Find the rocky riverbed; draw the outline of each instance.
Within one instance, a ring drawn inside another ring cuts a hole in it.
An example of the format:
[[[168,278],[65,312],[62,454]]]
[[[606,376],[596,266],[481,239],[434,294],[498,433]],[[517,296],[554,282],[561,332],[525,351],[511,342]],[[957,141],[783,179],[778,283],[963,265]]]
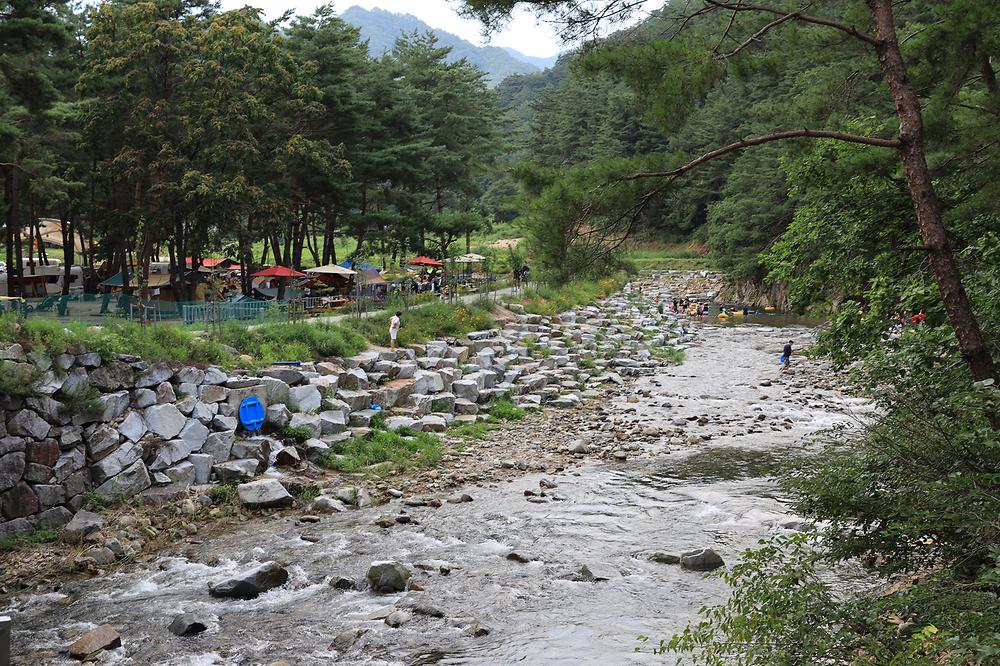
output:
[[[360,507],[326,514],[320,501],[246,520],[242,513],[220,529],[176,530],[176,543],[158,554],[111,568],[101,578],[53,582],[11,598],[5,612],[15,619],[14,663],[66,663],[95,654],[104,663],[159,664],[494,663],[659,663],[662,658],[633,652],[638,634],[662,638],[683,627],[701,605],[724,599],[724,586],[698,571],[736,560],[740,550],[771,533],[801,526],[775,493],[771,473],[819,429],[864,418],[866,404],[842,394],[837,378],[825,365],[798,358],[790,373],[778,373],[777,355],[789,336],[801,347],[812,338],[810,329],[760,325],[730,326],[684,320],[671,341],[687,349],[682,366],[657,365],[581,398],[579,408],[544,411],[451,449],[439,465],[406,478],[380,482],[338,498],[343,480],[330,480],[328,497]],[[642,330],[652,299],[682,292],[684,284],[671,275],[636,284],[614,302]],[[214,509],[191,502],[178,510],[177,524],[194,523]],[[369,506],[369,494],[388,501]]]

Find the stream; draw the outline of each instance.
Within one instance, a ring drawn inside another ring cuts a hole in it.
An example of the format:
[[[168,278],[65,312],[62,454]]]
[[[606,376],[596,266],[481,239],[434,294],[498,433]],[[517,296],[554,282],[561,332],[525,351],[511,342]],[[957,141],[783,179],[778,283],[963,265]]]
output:
[[[76,663],[57,652],[83,631],[108,622],[121,632],[124,647],[105,653],[102,664],[271,664],[281,659],[294,666],[322,664],[662,664],[673,658],[633,652],[642,633],[654,643],[683,628],[703,605],[724,601],[727,589],[719,579],[649,560],[649,554],[712,547],[730,564],[761,538],[797,526],[772,477],[778,466],[800,453],[813,432],[862,417],[866,404],[835,391],[811,386],[808,372],[779,376],[777,357],[789,336],[801,347],[813,333],[808,329],[747,323],[736,325],[699,324],[700,342],[687,351],[686,363],[634,381],[638,403],[623,396],[604,406],[604,415],[649,425],[689,422],[689,431],[711,437],[699,445],[666,444],[621,464],[587,465],[553,476],[531,475],[490,487],[465,488],[475,501],[432,508],[392,504],[323,517],[317,524],[298,524],[294,514],[257,518],[221,536],[184,546],[114,575],[64,586],[73,594],[53,593],[22,597],[4,611],[14,618],[14,664]],[[213,599],[207,585],[272,559],[288,566],[290,582],[251,601]],[[427,591],[385,595],[335,589],[329,583],[341,575],[361,581],[370,562],[395,559],[407,565]],[[386,606],[416,603],[443,611],[440,618],[417,612],[399,629],[383,623]],[[174,614],[190,612],[209,625],[203,634],[181,639],[166,630]],[[414,522],[383,529],[372,524],[377,516],[407,511]],[[538,491],[542,479],[556,483],[543,504],[526,501],[525,490]],[[586,582],[567,579],[584,564],[602,581]],[[332,644],[344,630],[367,630],[354,642]],[[506,559],[514,550],[529,562]]]

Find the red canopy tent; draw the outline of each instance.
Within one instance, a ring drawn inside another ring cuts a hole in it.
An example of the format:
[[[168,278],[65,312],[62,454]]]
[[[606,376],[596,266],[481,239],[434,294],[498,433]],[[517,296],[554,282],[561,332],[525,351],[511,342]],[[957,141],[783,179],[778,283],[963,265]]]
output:
[[[252,274],[251,277],[279,277],[283,278],[296,277],[305,277],[307,274],[282,266],[272,266]]]
[[[418,256],[408,262],[411,265],[425,266],[438,267],[442,267],[445,265],[441,262],[425,256]]]

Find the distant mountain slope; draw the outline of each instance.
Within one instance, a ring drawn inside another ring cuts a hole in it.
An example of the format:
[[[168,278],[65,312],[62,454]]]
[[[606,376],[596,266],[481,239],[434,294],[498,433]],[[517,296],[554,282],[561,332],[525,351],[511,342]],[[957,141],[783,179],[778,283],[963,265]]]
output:
[[[518,60],[534,65],[540,69],[548,69],[554,66],[558,59],[558,55],[543,57],[529,56],[509,47],[501,47],[506,52]]]
[[[399,35],[416,31],[420,33],[433,32],[437,37],[441,46],[452,46],[451,61],[463,58],[487,74],[487,79],[493,87],[510,75],[539,72],[540,67],[516,57],[499,47],[479,47],[450,33],[432,28],[416,17],[408,14],[397,14],[379,9],[366,10],[357,6],[352,6],[340,15],[343,20],[360,29],[362,38],[369,40],[369,50],[373,57],[391,49]]]

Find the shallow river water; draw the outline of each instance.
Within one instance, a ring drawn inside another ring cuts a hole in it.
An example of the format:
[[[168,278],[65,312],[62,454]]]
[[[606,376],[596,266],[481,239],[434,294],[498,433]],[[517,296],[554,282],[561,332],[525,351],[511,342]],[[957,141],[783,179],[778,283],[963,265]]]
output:
[[[488,488],[467,487],[473,502],[407,510],[416,522],[385,530],[371,524],[378,515],[402,510],[392,505],[323,517],[319,524],[296,525],[294,516],[260,518],[228,533],[105,578],[79,583],[72,597],[54,593],[21,599],[8,609],[15,621],[15,663],[70,663],[66,656],[40,656],[38,651],[59,650],[68,644],[66,628],[82,630],[108,622],[121,632],[125,646],[108,654],[102,664],[268,664],[282,659],[293,665],[341,663],[441,664],[662,664],[669,658],[634,652],[639,634],[665,639],[695,617],[698,607],[725,599],[726,589],[719,580],[648,560],[650,552],[712,547],[731,564],[741,550],[794,522],[770,475],[814,431],[853,419],[864,408],[861,402],[778,377],[777,356],[789,335],[805,342],[808,330],[747,325],[702,327],[700,344],[689,350],[685,364],[636,381],[635,390],[649,393],[630,404],[623,395],[610,411],[646,423],[667,423],[696,414],[710,421],[700,430],[713,436],[701,446],[663,447],[661,453],[616,465],[589,465],[553,477],[529,476]],[[208,585],[271,559],[289,566],[290,583],[249,602],[209,598]],[[396,559],[410,566],[427,591],[393,595],[337,590],[328,584],[339,575],[361,580],[369,562]],[[404,606],[417,602],[442,610],[443,619],[417,614],[398,630],[367,616],[393,604]],[[166,631],[172,617],[183,610],[208,620],[208,632],[183,639]],[[542,477],[555,481],[557,502],[528,503],[524,490],[538,489]],[[368,630],[350,649],[341,652],[331,646],[335,636],[347,629]],[[563,578],[583,565],[607,581],[579,582]],[[761,413],[766,424],[789,418],[790,429],[755,426]],[[511,550],[533,560],[526,564],[506,559]],[[475,637],[469,626],[488,627],[489,635]]]

